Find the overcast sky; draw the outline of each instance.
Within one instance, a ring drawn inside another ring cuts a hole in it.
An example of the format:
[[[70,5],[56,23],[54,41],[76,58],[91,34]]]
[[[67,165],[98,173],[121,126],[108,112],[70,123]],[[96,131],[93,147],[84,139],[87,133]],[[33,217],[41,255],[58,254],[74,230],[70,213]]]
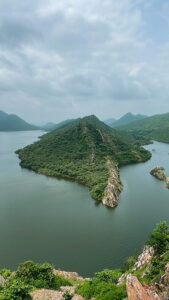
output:
[[[104,119],[111,117],[118,117],[127,112],[150,114],[169,112],[169,0],[163,0],[20,0],[0,0],[0,109],[10,113],[15,113],[30,122],[52,121],[57,122],[66,119],[92,114],[96,114],[99,118]]]

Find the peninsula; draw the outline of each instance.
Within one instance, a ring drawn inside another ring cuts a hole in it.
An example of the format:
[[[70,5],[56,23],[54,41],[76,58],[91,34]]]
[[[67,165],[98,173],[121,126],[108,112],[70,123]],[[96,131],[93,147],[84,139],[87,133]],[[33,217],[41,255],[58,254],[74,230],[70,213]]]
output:
[[[89,187],[92,197],[97,200],[102,201],[106,206],[113,207],[118,204],[118,199],[119,195],[122,190],[122,184],[120,180],[119,170],[119,166],[131,163],[142,162],[148,160],[151,156],[150,152],[138,146],[133,143],[129,143],[122,133],[117,131],[103,123],[96,117],[93,115],[75,120],[45,135],[38,141],[33,144],[21,149],[16,152],[21,160],[20,164],[22,167],[30,169],[38,173],[44,174],[48,176],[60,177],[74,180]]]

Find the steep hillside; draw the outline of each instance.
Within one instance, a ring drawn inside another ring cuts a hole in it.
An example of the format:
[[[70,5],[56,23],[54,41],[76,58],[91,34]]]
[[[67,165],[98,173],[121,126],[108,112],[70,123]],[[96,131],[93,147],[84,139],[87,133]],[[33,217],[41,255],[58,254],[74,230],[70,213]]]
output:
[[[145,119],[139,120],[118,128],[118,129],[127,131],[141,137],[145,137],[151,140],[153,139],[158,141],[165,142],[169,143],[169,113],[165,113],[167,114],[162,114],[151,116],[153,117],[148,117]]]
[[[129,112],[130,113],[128,113],[123,116],[118,120],[114,122],[110,123],[109,122],[109,126],[113,127],[114,128],[125,125],[126,124],[130,123],[137,120],[145,119],[146,117],[145,115],[141,115],[139,114],[135,115]]]
[[[59,176],[72,179],[88,186],[91,192],[92,197],[98,200],[102,200],[107,205],[112,207],[117,205],[118,197],[122,188],[119,175],[118,165],[122,165],[130,163],[141,162],[150,158],[151,154],[142,148],[126,143],[117,131],[109,127],[99,120],[94,116],[90,116],[82,119],[78,119],[67,125],[43,136],[41,140],[20,150],[17,151],[21,160],[20,166],[31,169],[37,172],[51,176]]]
[[[26,122],[22,119],[17,116],[12,114],[10,115],[7,114],[1,111],[0,112],[0,131],[25,131],[34,130],[38,130],[39,128]]]

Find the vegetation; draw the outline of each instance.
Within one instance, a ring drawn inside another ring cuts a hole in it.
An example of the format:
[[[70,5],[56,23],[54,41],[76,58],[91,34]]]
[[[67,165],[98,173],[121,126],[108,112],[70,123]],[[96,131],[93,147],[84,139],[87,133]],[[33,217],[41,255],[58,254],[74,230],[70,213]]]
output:
[[[138,120],[124,126],[119,127],[118,129],[126,131],[131,133],[135,135],[138,139],[142,140],[146,139],[150,141],[152,140],[156,140],[160,142],[164,142],[169,143],[169,113],[165,113],[167,114],[161,114],[150,117],[140,120]]]
[[[154,283],[158,283],[164,273],[166,264],[169,262],[169,225],[165,222],[160,222],[156,227],[152,233],[151,233],[147,242],[147,245],[152,246],[155,252],[151,260],[149,265],[142,267],[134,272],[133,268],[137,260],[139,255],[138,251],[135,252],[134,256],[128,258],[128,259],[124,264],[121,269],[115,270],[105,270],[101,272],[95,273],[95,277],[79,285],[76,292],[83,296],[85,299],[89,299],[93,297],[97,300],[115,299],[120,300],[126,298],[126,291],[125,284],[117,285],[118,280],[122,274],[128,276],[126,275],[130,273],[138,278],[140,282],[144,282],[148,284]]]
[[[0,300],[27,300],[31,299],[29,294],[31,290],[42,288],[48,289],[59,290],[61,286],[65,286],[72,285],[70,281],[57,275],[54,275],[52,271],[53,267],[49,264],[46,263],[42,264],[35,263],[31,261],[29,261],[19,265],[18,270],[9,276],[8,275],[8,280],[4,288],[1,288],[0,293]],[[4,273],[3,269],[0,274]]]
[[[0,111],[0,131],[23,131],[32,130],[36,130],[40,129],[36,126],[30,124],[26,122],[19,117],[13,114],[9,115],[2,111]]]
[[[109,172],[106,163],[109,158],[114,164],[124,165],[129,163],[133,163],[145,161],[150,158],[151,154],[142,148],[126,141],[122,134],[111,128],[100,121],[94,116],[90,116],[82,119],[78,119],[58,129],[43,136],[40,141],[28,146],[21,150],[17,151],[21,160],[21,166],[49,176],[62,177],[75,180],[88,186],[90,189],[92,197],[98,200],[102,199],[104,195],[104,191],[108,181]]]
[[[127,295],[125,285],[119,286],[116,284],[120,274],[119,270],[109,271],[107,269],[106,273],[109,273],[109,276],[102,276],[105,271],[98,273],[94,274],[97,276],[90,280],[85,282],[78,286],[78,287],[75,292],[81,295],[86,299],[90,299],[93,297],[97,300],[107,300],[111,299],[116,300],[120,300],[124,299]],[[116,276],[116,280],[114,280],[115,275]],[[113,273],[111,277],[111,272],[113,272]]]

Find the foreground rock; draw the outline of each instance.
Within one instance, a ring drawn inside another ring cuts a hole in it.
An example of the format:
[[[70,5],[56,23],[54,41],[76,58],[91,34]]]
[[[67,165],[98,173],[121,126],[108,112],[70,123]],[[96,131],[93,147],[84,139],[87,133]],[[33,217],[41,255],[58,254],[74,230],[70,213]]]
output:
[[[138,256],[137,260],[132,269],[133,273],[134,272],[139,269],[140,269],[145,266],[148,266],[150,263],[150,261],[154,254],[154,250],[153,247],[147,246],[145,246],[142,253]],[[128,274],[126,273],[125,273],[119,278],[118,283],[118,285],[124,284],[126,280]]]
[[[0,275],[0,286],[3,286],[4,287],[6,283],[6,281],[3,276]]]
[[[40,290],[36,290],[30,293],[31,296],[33,300],[64,300],[64,295],[65,291],[56,291],[44,289],[38,289]],[[76,294],[74,296],[73,294],[72,300],[83,300],[85,299],[81,296]],[[65,290],[65,287],[64,288]]]
[[[117,164],[113,164],[110,160],[107,161],[107,165],[109,172],[109,174],[108,183],[104,193],[105,195],[102,200],[102,203],[106,205],[107,206],[112,207],[112,208],[118,205],[118,202],[119,196],[123,188],[123,187],[120,180],[119,170]]]
[[[162,180],[166,180],[166,176],[164,172],[164,168],[162,167],[157,167],[159,166],[156,167],[150,171],[150,174],[157,178],[157,179]]]
[[[137,271],[136,270],[141,268],[146,265],[149,265],[151,259],[154,254],[154,250],[153,247],[147,246],[145,246],[142,253],[139,256],[135,264],[134,263],[133,271]]]
[[[159,300],[163,299],[159,297],[155,291],[151,290],[151,288],[147,286],[144,287],[138,280],[136,276],[132,276],[130,273],[127,277],[126,288],[127,288],[128,298],[130,300]]]
[[[53,269],[53,274],[56,275],[63,277],[66,279],[72,280],[83,281],[85,280],[83,277],[79,276],[79,274],[75,272],[70,272],[59,270]]]

